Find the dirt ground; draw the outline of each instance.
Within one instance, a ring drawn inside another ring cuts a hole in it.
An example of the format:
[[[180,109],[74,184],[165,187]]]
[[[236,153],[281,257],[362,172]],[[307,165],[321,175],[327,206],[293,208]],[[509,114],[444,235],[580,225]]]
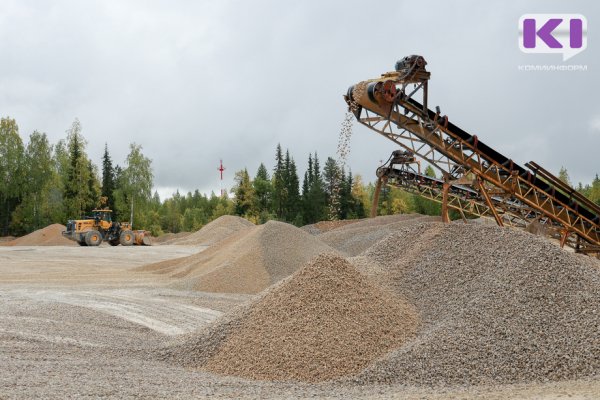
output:
[[[173,289],[169,276],[132,270],[145,264],[187,256],[203,250],[199,247],[162,245],[151,247],[0,247],[0,399],[7,399],[100,397],[105,398],[195,398],[207,396],[222,398],[411,398],[475,398],[498,399],[514,398],[567,399],[594,399],[600,392],[600,381],[576,381],[530,385],[458,388],[431,388],[398,386],[357,386],[350,383],[298,384],[250,381],[215,375],[162,362],[148,357],[148,351],[161,346],[178,335],[190,332],[211,322],[236,305],[250,299],[252,295],[198,292]]]

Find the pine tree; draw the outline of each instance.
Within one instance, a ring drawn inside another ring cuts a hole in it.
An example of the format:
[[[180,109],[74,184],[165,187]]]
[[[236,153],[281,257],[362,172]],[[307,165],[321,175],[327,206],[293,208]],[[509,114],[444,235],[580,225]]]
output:
[[[296,165],[294,159],[290,158],[287,174],[287,186],[286,190],[287,194],[287,220],[297,225],[302,225],[302,219],[300,209],[301,205],[299,187],[299,180]]]
[[[115,173],[111,158],[108,151],[107,143],[105,143],[105,147],[103,156],[102,169],[102,182],[101,195],[104,200],[105,206],[110,209],[114,211],[114,201],[115,179]]]
[[[307,172],[308,192],[304,195],[302,200],[303,204],[303,216],[305,224],[313,223],[325,219],[326,211],[326,198],[323,180],[321,175],[320,166],[317,153],[315,152],[314,157],[309,157],[309,169]]]
[[[265,165],[261,163],[258,168],[255,178],[253,182],[254,195],[253,214],[259,218],[259,222],[266,222],[270,217],[270,210],[272,198],[272,185]]]
[[[272,178],[273,182],[272,210],[278,219],[283,219],[285,200],[285,162],[281,146],[279,143],[276,149],[276,164]]]
[[[67,209],[67,216],[79,218],[96,206],[98,201],[97,194],[93,188],[96,186],[93,182],[96,178],[94,175],[85,151],[86,142],[81,133],[81,124],[76,118],[71,127],[67,132],[67,145],[69,157],[69,163],[67,168],[66,181],[64,187],[64,196]]]

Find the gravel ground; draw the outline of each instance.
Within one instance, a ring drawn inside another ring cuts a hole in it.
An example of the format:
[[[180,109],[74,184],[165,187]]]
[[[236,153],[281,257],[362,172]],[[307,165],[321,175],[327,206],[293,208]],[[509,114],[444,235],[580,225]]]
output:
[[[366,236],[375,246],[352,260],[383,289],[402,294],[415,305],[422,320],[417,337],[375,364],[357,378],[317,384],[255,381],[217,375],[149,356],[169,343],[194,336],[239,315],[231,309],[248,310],[237,306],[256,297],[251,295],[197,292],[170,287],[173,279],[166,274],[151,274],[131,270],[146,263],[188,256],[203,249],[189,246],[120,247],[0,247],[0,399],[57,398],[275,398],[454,399],[477,398],[597,399],[600,392],[600,381],[596,377],[598,353],[598,261],[566,253],[546,241],[523,233],[519,236],[491,226],[466,230],[462,225],[416,224],[386,242]],[[525,371],[525,378],[534,382],[512,383],[516,373],[511,367]],[[211,322],[207,316],[220,313],[224,316]],[[538,382],[545,379],[559,379],[555,382]],[[481,245],[473,245],[475,236]]]

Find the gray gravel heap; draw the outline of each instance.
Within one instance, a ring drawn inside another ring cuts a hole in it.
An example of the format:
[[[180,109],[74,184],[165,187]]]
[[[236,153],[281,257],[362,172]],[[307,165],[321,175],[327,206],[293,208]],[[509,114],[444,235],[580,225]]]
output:
[[[419,310],[423,325],[416,338],[369,367],[354,380],[360,383],[394,383],[436,385],[451,384],[488,384],[562,380],[594,377],[600,375],[600,263],[588,257],[570,253],[542,238],[517,230],[486,225],[454,223],[447,225],[415,225],[403,228],[379,242],[361,255],[366,272],[390,289],[407,297]]]
[[[318,235],[317,237],[330,246],[348,256],[356,256],[390,234],[398,230],[408,226],[426,221],[440,221],[439,217],[424,216],[419,214],[400,214],[364,219],[348,225],[344,225],[337,228]]]
[[[228,215],[224,215],[212,221],[204,226],[199,230],[188,235],[183,235],[180,237],[176,237],[168,241],[167,244],[188,245],[200,246],[212,245],[221,241],[229,237],[237,232],[245,230],[255,226],[253,223],[239,216]]]
[[[325,252],[332,253],[336,251],[305,231],[290,224],[276,221],[269,221],[262,225],[253,227],[234,234],[202,252],[186,257],[147,265],[137,269],[141,271],[149,271],[161,274],[168,274],[174,278],[173,287],[207,292],[256,294],[289,276],[317,255]]]

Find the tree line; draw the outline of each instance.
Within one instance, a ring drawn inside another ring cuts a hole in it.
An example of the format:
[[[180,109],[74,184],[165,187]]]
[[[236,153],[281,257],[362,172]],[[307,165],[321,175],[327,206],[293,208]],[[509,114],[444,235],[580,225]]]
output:
[[[218,195],[213,192],[208,195],[197,190],[182,195],[178,191],[163,201],[154,191],[152,161],[143,154],[141,144],[130,143],[128,155],[122,164],[114,163],[106,143],[100,169],[92,162],[86,151],[87,142],[83,136],[81,123],[76,119],[66,133],[66,137],[54,144],[50,143],[46,134],[36,131],[30,134],[26,146],[21,138],[16,120],[3,117],[0,121],[0,235],[21,235],[54,223],[64,223],[68,220],[86,216],[95,208],[108,208],[113,210],[113,220],[134,222],[134,229],[146,229],[157,235],[169,232],[194,231],[222,215],[238,215],[259,224],[272,219],[284,221],[300,226],[323,220],[365,218],[371,207],[375,186],[372,182],[364,183],[361,176],[353,174],[332,157],[326,157],[323,165],[316,151],[307,156],[307,170],[299,174],[295,158],[278,144],[271,168],[262,163],[252,176],[246,168],[235,173],[234,186],[229,193]],[[413,212],[428,215],[440,215],[440,205],[396,188],[383,186],[377,207],[379,215]],[[600,180],[597,175],[591,184],[579,184],[577,189],[593,201],[600,204]],[[571,185],[566,169],[562,168],[558,176]],[[428,166],[424,173],[435,177],[434,169]]]

